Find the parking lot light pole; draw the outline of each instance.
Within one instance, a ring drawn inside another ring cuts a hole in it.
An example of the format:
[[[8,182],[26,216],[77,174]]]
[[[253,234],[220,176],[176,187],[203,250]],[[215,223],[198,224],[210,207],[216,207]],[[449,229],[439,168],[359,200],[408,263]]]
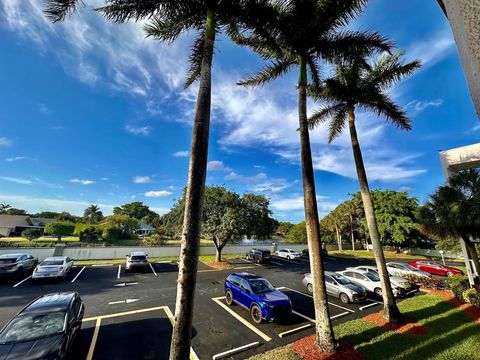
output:
[[[444,251],[442,250],[438,251],[440,252],[442,259],[443,265],[447,265],[445,263],[444,255]]]

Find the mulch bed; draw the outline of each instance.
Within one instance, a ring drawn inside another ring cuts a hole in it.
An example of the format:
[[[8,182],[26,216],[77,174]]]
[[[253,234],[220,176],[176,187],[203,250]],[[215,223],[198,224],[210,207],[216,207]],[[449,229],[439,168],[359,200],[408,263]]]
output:
[[[407,320],[403,322],[398,324],[392,323],[387,322],[384,318],[382,312],[376,312],[368,315],[362,318],[362,319],[372,323],[378,326],[388,330],[393,331],[404,334],[415,335],[425,335],[427,332],[425,327],[421,323],[411,320]]]
[[[311,335],[296,341],[289,346],[305,360],[366,360],[366,358],[358,352],[350,345],[346,342],[342,340],[338,340],[339,351],[334,353],[321,352],[318,348],[315,342],[315,335]]]
[[[452,292],[448,290],[439,290],[427,289],[427,291],[433,295],[440,297],[459,309],[464,312],[474,320],[475,322],[480,323],[480,308],[477,307],[471,304],[464,303],[454,296]]]
[[[209,262],[205,264],[207,265],[214,268],[223,269],[227,269],[233,267],[228,262],[222,261],[220,262]]]

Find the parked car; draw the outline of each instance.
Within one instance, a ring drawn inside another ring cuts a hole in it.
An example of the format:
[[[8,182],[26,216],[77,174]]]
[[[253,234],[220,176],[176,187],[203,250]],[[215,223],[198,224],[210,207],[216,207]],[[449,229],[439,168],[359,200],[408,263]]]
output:
[[[26,253],[17,253],[13,254],[6,254],[0,255],[0,275],[18,275],[22,274],[26,271],[31,271],[37,266],[38,262],[38,258]]]
[[[289,317],[292,311],[292,305],[289,297],[280,291],[276,290],[265,278],[249,273],[233,273],[226,278],[224,286],[225,297],[228,305],[236,303],[247,309],[250,313],[252,320],[256,323],[260,323],[263,321],[276,321]]]
[[[55,256],[51,257],[48,257],[41,262],[35,269],[32,274],[32,279],[36,280],[46,278],[65,278],[71,269],[73,265],[73,261],[71,258],[62,256]]]
[[[413,275],[415,276],[432,278],[432,275],[415,267],[405,263],[394,262],[390,262],[386,264],[388,272],[392,275],[399,276]]]
[[[389,274],[390,281],[393,288],[395,288],[403,295],[419,289],[419,286],[406,279],[402,277],[396,276]],[[363,271],[370,272],[378,277],[379,277],[378,268],[375,266],[364,265],[366,266],[349,267],[347,270],[351,269],[355,269]]]
[[[382,296],[382,291],[381,287],[380,278],[372,273],[367,271],[363,271],[354,269],[350,269],[347,270],[336,272],[344,276],[352,282],[364,288],[368,291],[380,297]],[[401,291],[396,288],[392,288],[393,296],[399,296],[402,294]]]
[[[132,252],[128,255],[126,255],[126,271],[136,270],[140,269],[144,269],[148,267],[149,263],[147,257],[149,255],[144,252]]]
[[[246,253],[246,259],[257,263],[269,263],[271,260],[271,254],[269,250],[257,249],[255,248],[250,250],[250,251]]]
[[[356,302],[361,302],[367,299],[367,295],[366,290],[362,287],[352,283],[352,282],[345,277],[335,272],[325,271],[325,278],[326,290],[329,295],[339,298],[343,303]],[[307,288],[308,292],[313,293],[313,284],[312,277],[310,273],[304,275],[302,282]]]
[[[419,269],[419,270],[424,271],[431,274],[438,275],[446,276],[459,275],[463,275],[463,271],[452,267],[447,266],[435,261],[425,260],[417,260],[413,261],[410,261],[408,264]]]
[[[322,243],[321,252],[321,253],[323,257],[327,257],[328,256],[328,252],[325,245],[323,244]],[[309,257],[309,249],[303,249],[302,251],[302,255],[305,256]]]
[[[275,254],[276,256],[288,259],[293,259],[301,257],[302,255],[298,252],[292,249],[281,249],[275,252]]]
[[[36,299],[17,313],[15,317],[6,324],[0,332],[0,360],[38,360],[50,359],[60,360],[65,359],[74,342],[77,335],[80,331],[84,312],[84,306],[78,292],[67,292],[65,293],[56,293],[44,295]]]

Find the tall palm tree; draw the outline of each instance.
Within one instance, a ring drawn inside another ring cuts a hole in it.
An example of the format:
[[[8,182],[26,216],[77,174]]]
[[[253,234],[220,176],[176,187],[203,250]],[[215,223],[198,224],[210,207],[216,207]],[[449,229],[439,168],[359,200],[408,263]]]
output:
[[[87,223],[92,224],[96,223],[102,220],[103,218],[103,214],[99,207],[96,205],[91,205],[85,209],[84,214],[84,218],[86,219]]]
[[[473,260],[473,264],[476,272],[480,275],[480,265],[477,251],[474,243],[470,240],[480,237],[480,169],[463,170],[450,178],[449,185],[441,186],[430,196],[430,200],[419,210],[419,220],[426,232],[437,236],[441,238],[447,238],[451,237],[462,238]],[[476,276],[475,282],[480,285],[480,277]]]
[[[355,124],[355,110],[358,108],[373,112],[384,117],[394,125],[403,130],[411,130],[411,123],[406,114],[387,94],[388,88],[420,67],[420,63],[416,60],[405,64],[399,61],[400,53],[382,55],[377,62],[371,65],[357,59],[352,62],[341,62],[337,65],[334,77],[326,80],[320,91],[314,91],[314,97],[326,101],[327,105],[315,112],[309,120],[309,124],[312,128],[323,122],[329,122],[329,143],[339,136],[348,121],[352,147],[365,215],[376,262],[380,277],[384,304],[384,318],[390,322],[401,322],[401,315],[394,299],[386,266],[369,186]]]
[[[342,55],[348,58],[352,54],[365,53],[375,49],[390,50],[390,44],[377,33],[364,33],[339,30],[341,26],[346,25],[348,21],[360,12],[367,0],[283,0],[270,2],[272,13],[262,21],[246,29],[232,30],[232,37],[239,45],[248,46],[260,55],[266,62],[265,67],[258,74],[238,83],[245,86],[260,86],[287,73],[295,67],[299,69],[298,88],[298,109],[301,155],[304,202],[308,244],[311,261],[310,263],[314,286],[313,291],[316,321],[316,341],[321,350],[329,352],[337,348],[329,315],[325,284],[323,261],[321,257],[321,243],[312,158],[307,117],[307,96],[308,74],[310,72],[310,82],[314,88],[319,88],[319,59],[330,59]]]
[[[185,86],[190,86],[195,80],[199,80],[199,85],[192,134],[188,180],[186,194],[175,312],[175,322],[172,337],[170,359],[188,359],[190,351],[192,322],[200,240],[201,218],[206,176],[211,106],[211,77],[212,61],[216,36],[228,25],[235,24],[248,27],[250,22],[257,23],[262,16],[265,1],[259,0],[145,0],[141,1],[123,0],[105,0],[106,6],[97,9],[109,20],[116,22],[147,19],[148,23],[144,27],[147,36],[169,43],[175,41],[180,34],[190,31],[197,33],[190,56],[190,67]],[[66,16],[75,12],[82,0],[47,0],[46,14],[53,22],[65,20]]]

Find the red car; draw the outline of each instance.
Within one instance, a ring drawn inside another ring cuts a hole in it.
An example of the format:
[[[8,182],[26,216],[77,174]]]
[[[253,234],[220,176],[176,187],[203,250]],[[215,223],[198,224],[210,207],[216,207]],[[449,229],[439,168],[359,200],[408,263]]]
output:
[[[417,260],[413,261],[410,261],[408,264],[417,268],[422,271],[427,272],[431,274],[447,276],[458,275],[463,275],[463,272],[461,270],[451,267],[447,266],[435,261],[423,260]]]

